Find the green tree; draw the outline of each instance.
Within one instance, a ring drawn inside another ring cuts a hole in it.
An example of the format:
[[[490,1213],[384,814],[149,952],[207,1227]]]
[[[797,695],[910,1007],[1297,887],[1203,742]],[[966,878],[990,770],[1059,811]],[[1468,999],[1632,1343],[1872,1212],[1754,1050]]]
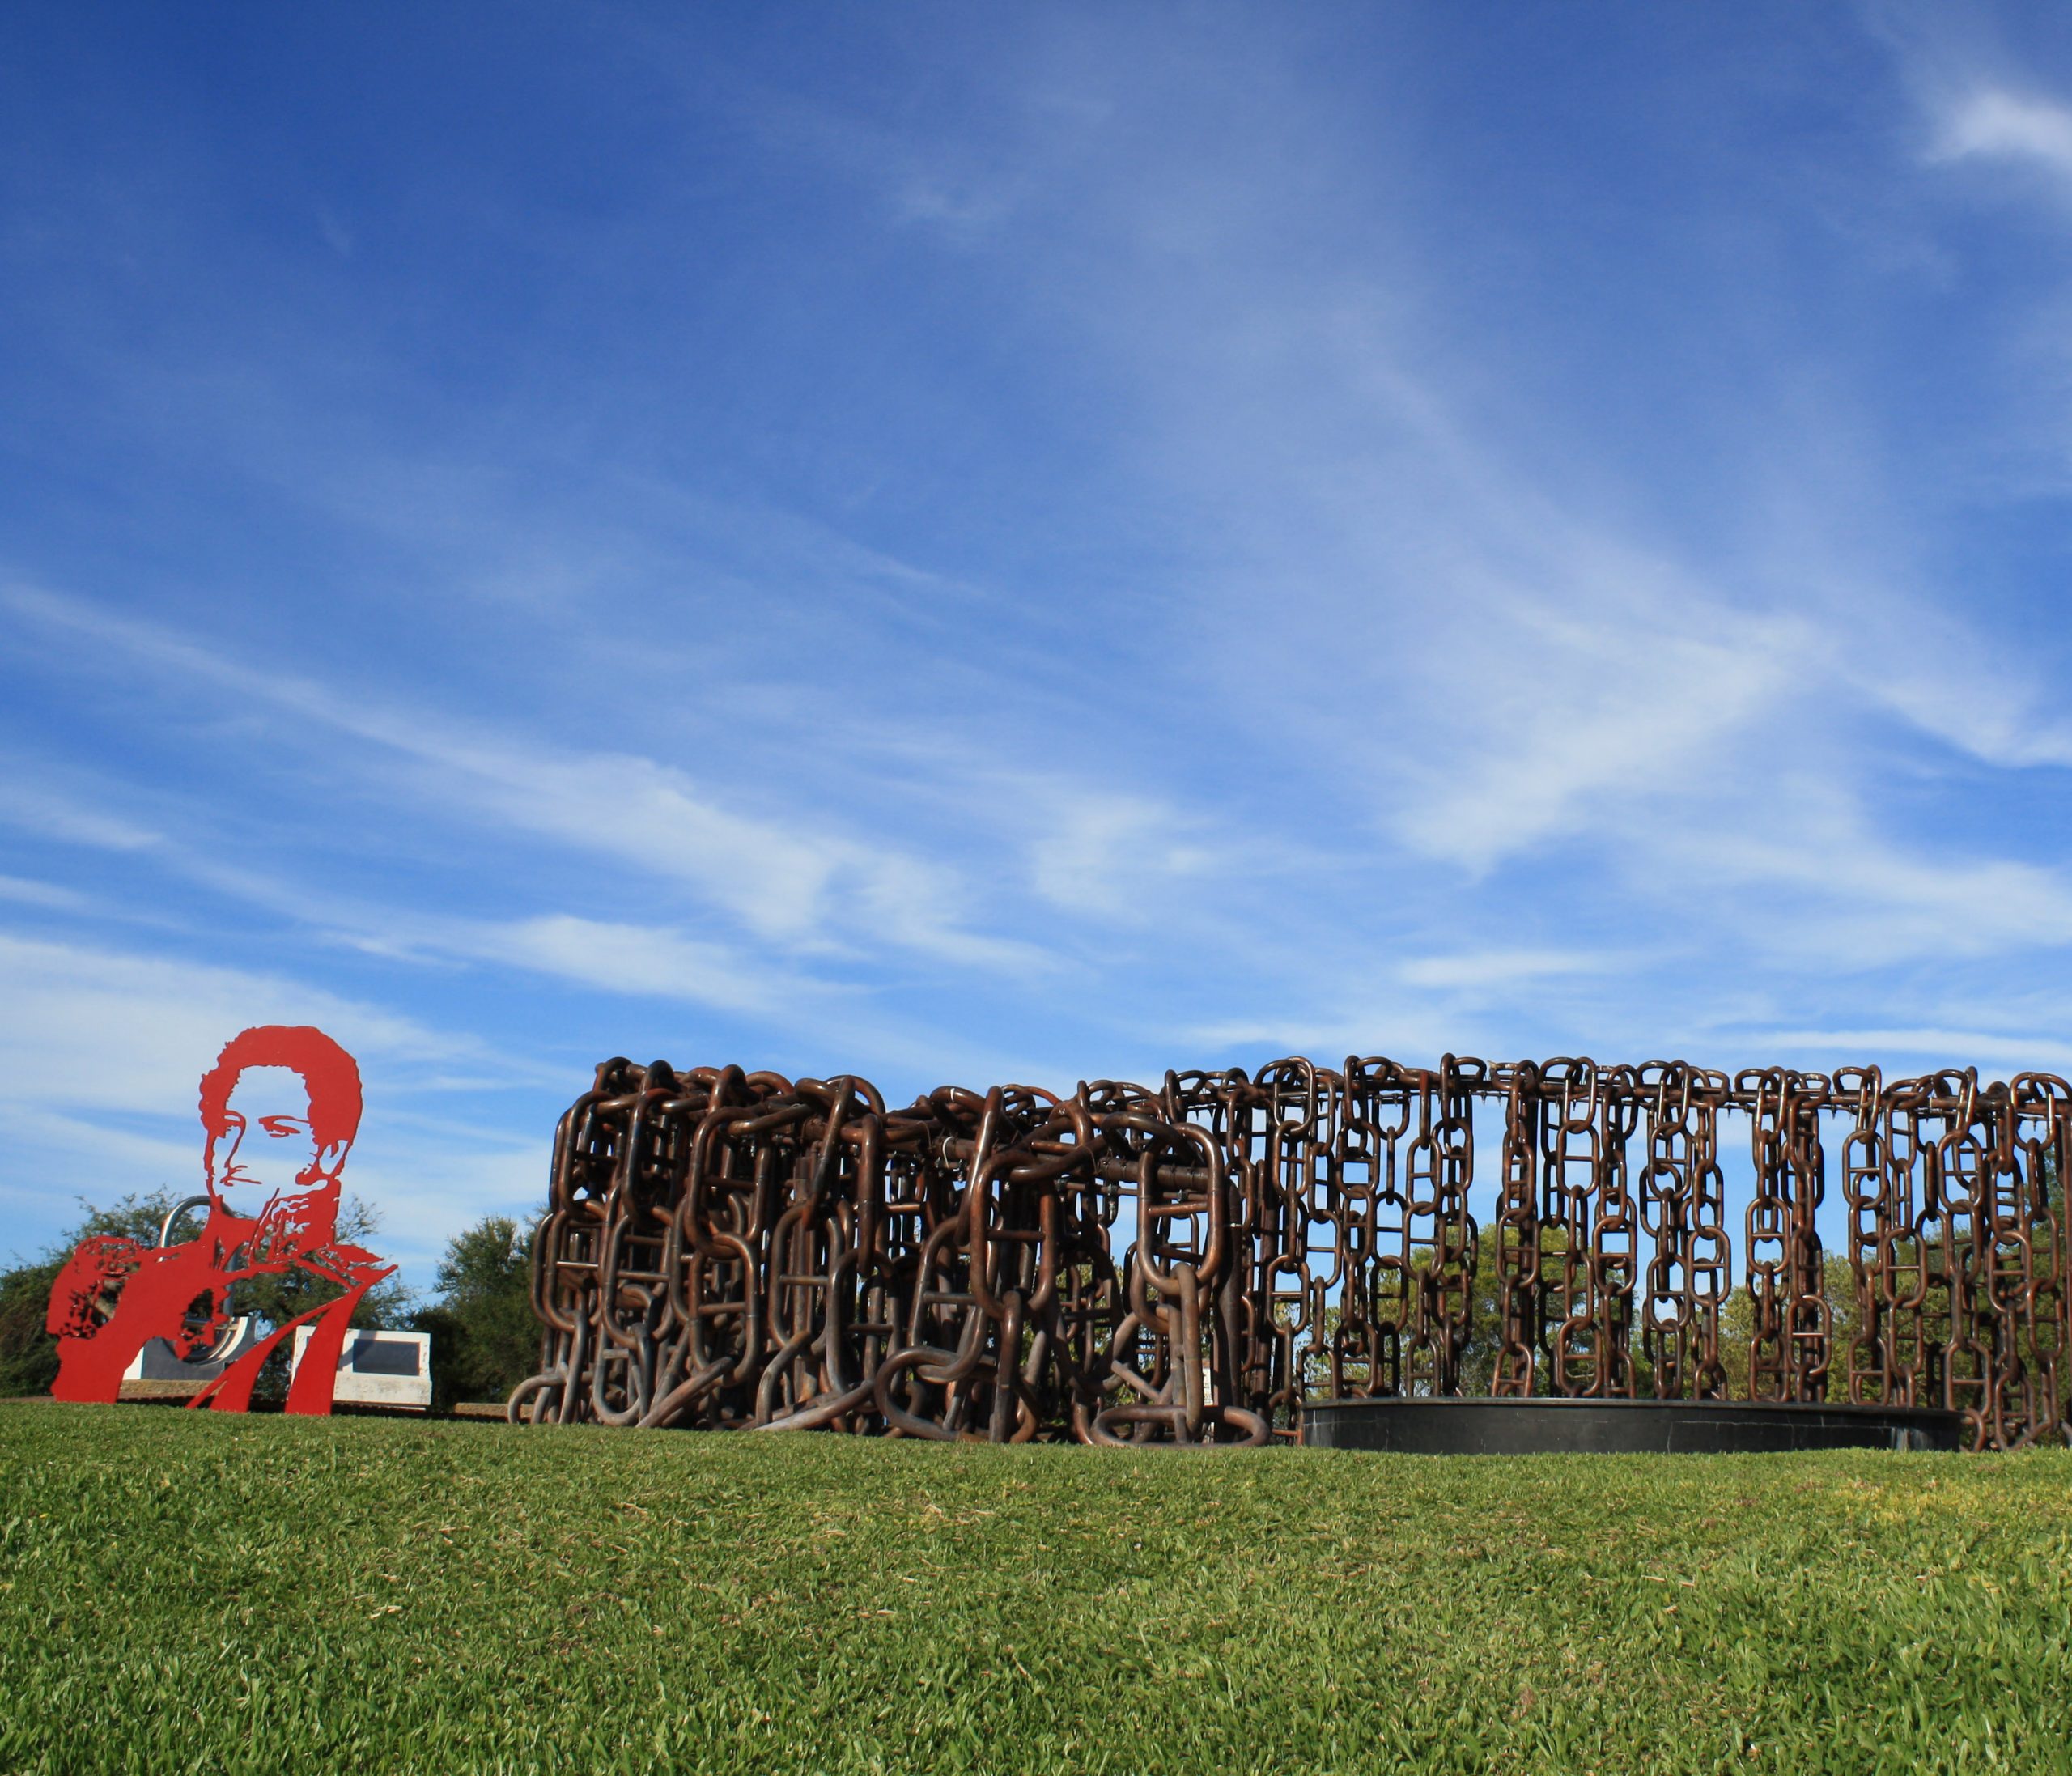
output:
[[[414,1327],[431,1334],[435,1409],[462,1401],[500,1401],[538,1368],[541,1329],[532,1311],[530,1289],[531,1237],[508,1217],[489,1216],[452,1239],[435,1274],[438,1299],[414,1315]]]
[[[81,1240],[98,1235],[121,1234],[154,1246],[167,1216],[180,1199],[171,1188],[125,1196],[104,1209],[82,1200],[83,1219],[38,1259],[0,1273],[0,1396],[47,1393],[57,1370],[57,1342],[45,1328],[49,1294],[60,1268]],[[231,1287],[230,1312],[253,1315],[268,1328],[277,1326],[342,1293],[335,1284],[299,1270],[241,1280]],[[372,1289],[355,1310],[351,1324],[363,1328],[397,1325],[409,1314],[413,1298],[400,1281],[392,1278]],[[379,1219],[368,1206],[348,1196],[341,1205],[337,1230],[340,1241],[363,1245],[376,1230]],[[256,1391],[260,1398],[276,1396],[286,1391],[287,1353],[270,1362]]]

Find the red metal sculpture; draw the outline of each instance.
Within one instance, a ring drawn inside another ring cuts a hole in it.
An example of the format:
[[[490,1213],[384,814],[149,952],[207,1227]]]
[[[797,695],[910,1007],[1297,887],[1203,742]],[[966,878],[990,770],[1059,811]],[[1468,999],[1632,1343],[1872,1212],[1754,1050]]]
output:
[[[123,1235],[88,1239],[75,1249],[53,1285],[46,1324],[59,1342],[60,1370],[53,1396],[68,1401],[114,1402],[127,1368],[151,1340],[163,1338],[182,1360],[219,1349],[228,1324],[231,1288],[240,1279],[302,1269],[342,1287],[340,1296],[274,1329],[219,1370],[189,1405],[244,1412],[265,1361],[306,1324],[312,1332],[288,1390],[287,1412],[321,1416],[331,1411],[336,1368],[352,1314],[370,1287],[393,1273],[372,1252],[335,1241],[341,1171],[356,1132],[363,1105],[359,1073],[352,1056],[315,1027],[270,1026],[246,1030],[231,1041],[200,1083],[208,1215],[197,1238],[155,1249]]]

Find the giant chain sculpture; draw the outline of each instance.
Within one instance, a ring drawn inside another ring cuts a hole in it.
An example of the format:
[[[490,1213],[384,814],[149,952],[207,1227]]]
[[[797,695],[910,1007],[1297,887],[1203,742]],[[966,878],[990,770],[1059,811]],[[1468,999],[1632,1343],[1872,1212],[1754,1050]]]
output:
[[[2065,1178],[2072,1086],[2042,1074],[1985,1086],[1970,1072],[1884,1082],[1876,1070],[1708,1072],[1678,1062],[1611,1067],[1580,1058],[1501,1064],[1448,1056],[1435,1070],[1356,1057],[1336,1072],[1297,1058],[1246,1072],[1168,1073],[1161,1089],[1100,1081],[1062,1097],[1034,1087],[945,1088],[894,1111],[866,1081],[608,1061],[558,1126],[548,1210],[534,1242],[533,1305],[546,1328],[543,1369],[513,1394],[510,1416],[531,1422],[845,1430],[943,1439],[1257,1444],[1296,1435],[1305,1398],[1495,1393],[1950,1406],[1965,1413],[1976,1447],[2013,1447],[2061,1434],[2071,1373]],[[1730,1113],[1751,1138],[1754,1192],[1740,1227],[1727,1227],[1720,1142]],[[1847,1206],[1846,1278],[1838,1290],[1815,1218],[1831,1187]],[[1497,1168],[1493,1223],[1470,1216],[1479,1109]],[[1736,1284],[1747,1290],[1741,1342],[1722,1339],[1722,1311]]]

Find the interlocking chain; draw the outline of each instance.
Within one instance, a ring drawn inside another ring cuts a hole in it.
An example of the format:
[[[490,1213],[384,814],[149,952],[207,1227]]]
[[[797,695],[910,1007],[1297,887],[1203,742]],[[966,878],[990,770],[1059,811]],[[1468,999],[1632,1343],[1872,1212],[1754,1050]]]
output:
[[[1733,1393],[1729,1295],[1740,1285],[1748,1398],[1950,1407],[1965,1414],[1976,1447],[2014,1447],[2062,1432],[2072,1369],[2072,1253],[2063,1184],[2072,1145],[2072,1086],[2044,1074],[1982,1086],[1973,1072],[1885,1081],[1876,1070],[1711,1072],[1676,1061],[1610,1068],[1582,1057],[1496,1065],[1449,1055],[1433,1069],[1357,1056],[1335,1071],[1297,1057],[1259,1069],[1169,1073],[1160,1088],[1096,1081],[1065,1098],[1033,1087],[945,1088],[897,1111],[867,1081],[608,1060],[561,1121],[532,1262],[543,1365],[512,1397],[511,1416],[530,1422],[843,1430],[949,1440],[1255,1444],[1297,1436],[1306,1400],[1462,1394],[1722,1399]],[[1737,1278],[1721,1154],[1722,1115],[1747,1120],[1752,1180]],[[1477,1106],[1501,1135],[1491,1227],[1473,1217]],[[1848,1220],[1844,1250],[1830,1259],[1819,1230],[1832,1147]]]

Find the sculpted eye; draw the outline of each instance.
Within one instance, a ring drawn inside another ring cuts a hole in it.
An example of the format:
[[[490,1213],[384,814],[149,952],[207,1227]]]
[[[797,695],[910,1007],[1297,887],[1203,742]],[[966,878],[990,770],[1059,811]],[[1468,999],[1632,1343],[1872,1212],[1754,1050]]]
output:
[[[289,1137],[301,1132],[304,1125],[296,1119],[284,1117],[265,1117],[261,1120],[261,1126],[269,1134],[277,1138]]]

